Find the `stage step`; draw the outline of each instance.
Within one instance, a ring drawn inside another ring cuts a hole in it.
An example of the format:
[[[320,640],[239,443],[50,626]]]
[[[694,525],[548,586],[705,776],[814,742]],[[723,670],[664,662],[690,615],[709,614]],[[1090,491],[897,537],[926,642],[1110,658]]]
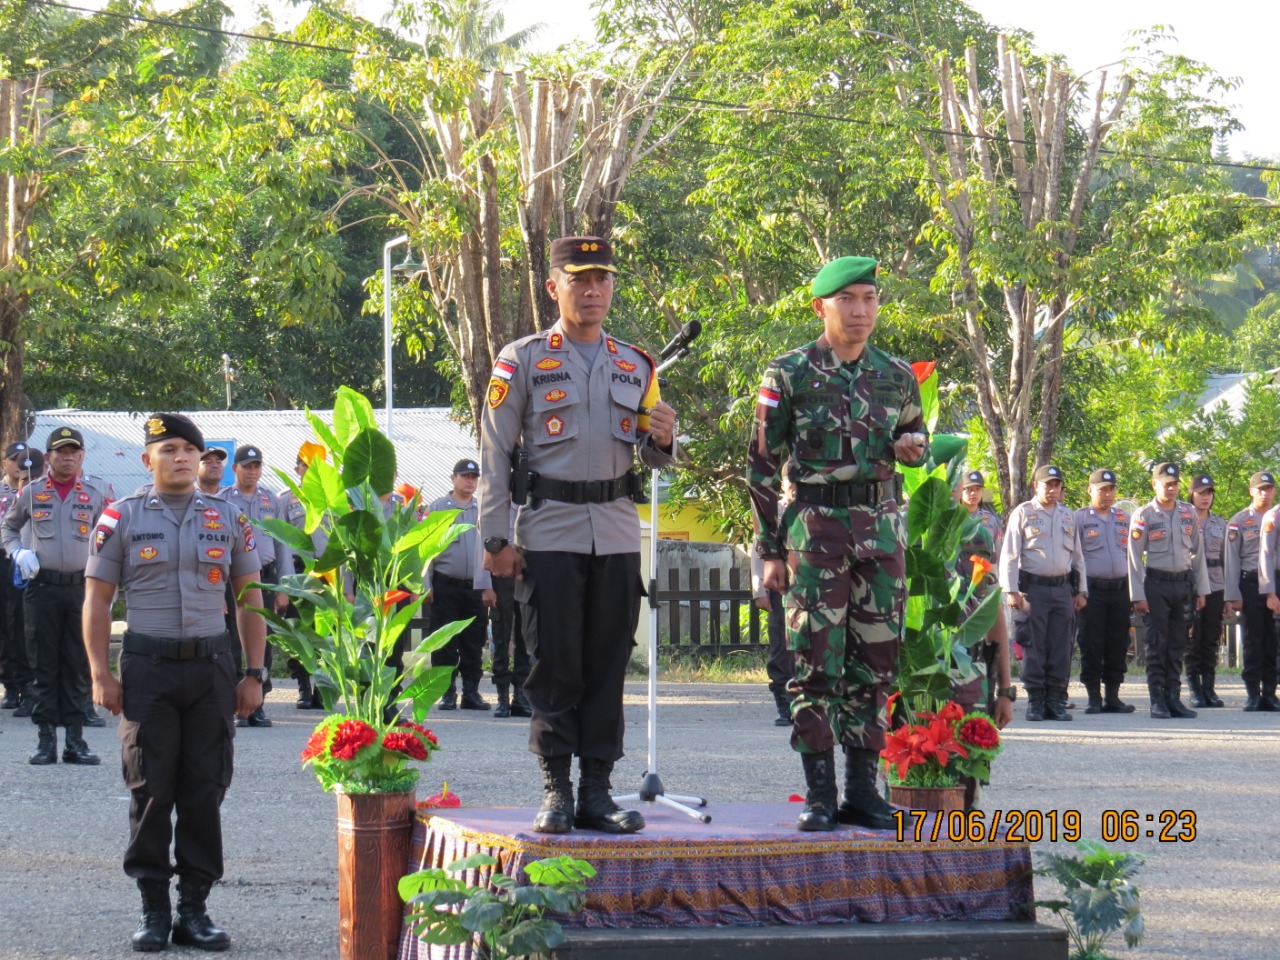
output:
[[[936,922],[762,927],[662,928],[566,930],[566,942],[549,954],[539,954],[537,960],[782,960],[944,960],[1067,960],[1068,946],[1066,930],[1037,923],[984,921],[980,922]]]

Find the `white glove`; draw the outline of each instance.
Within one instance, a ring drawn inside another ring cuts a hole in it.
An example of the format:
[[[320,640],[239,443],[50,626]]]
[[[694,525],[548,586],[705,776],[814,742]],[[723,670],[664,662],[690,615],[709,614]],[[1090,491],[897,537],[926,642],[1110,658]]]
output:
[[[20,548],[12,554],[12,559],[24,579],[31,580],[37,575],[40,569],[40,563],[37,555],[33,550],[26,548]]]

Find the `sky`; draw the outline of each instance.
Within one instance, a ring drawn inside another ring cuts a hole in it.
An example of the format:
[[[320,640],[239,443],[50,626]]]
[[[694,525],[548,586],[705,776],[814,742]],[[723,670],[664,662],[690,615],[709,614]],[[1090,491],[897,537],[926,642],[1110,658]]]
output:
[[[1178,40],[1172,49],[1207,64],[1226,77],[1237,77],[1241,85],[1223,98],[1246,128],[1230,138],[1229,149],[1235,160],[1250,156],[1280,159],[1280,107],[1276,104],[1277,40],[1280,36],[1280,3],[1273,8],[1268,0],[1222,0],[1210,5],[1201,0],[1045,0],[968,0],[970,6],[995,26],[1017,27],[1033,33],[1040,50],[1064,55],[1074,72],[1081,74],[1118,61],[1131,41],[1128,32],[1161,24],[1170,27]],[[505,0],[506,28],[509,33],[535,23],[545,24],[535,46],[548,49],[574,39],[594,36],[589,0]],[[263,3],[278,11],[276,25],[283,30],[298,13],[281,0],[228,0],[238,14],[237,27],[253,22],[248,12]],[[387,0],[352,0],[355,9],[377,20]],[[101,6],[105,0],[82,0],[86,6]]]

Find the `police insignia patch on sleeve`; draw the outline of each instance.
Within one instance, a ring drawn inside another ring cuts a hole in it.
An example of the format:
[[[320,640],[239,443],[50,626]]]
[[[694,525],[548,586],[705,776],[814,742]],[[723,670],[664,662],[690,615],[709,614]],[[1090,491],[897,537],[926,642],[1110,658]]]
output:
[[[501,405],[505,399],[509,391],[509,384],[497,378],[492,378],[489,385],[487,396],[487,401],[490,408],[495,409]]]

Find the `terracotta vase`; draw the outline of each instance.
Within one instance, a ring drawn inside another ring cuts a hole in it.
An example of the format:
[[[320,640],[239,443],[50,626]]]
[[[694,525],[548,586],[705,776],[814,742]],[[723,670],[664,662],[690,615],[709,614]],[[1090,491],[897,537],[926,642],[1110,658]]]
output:
[[[889,784],[889,799],[892,804],[914,810],[933,811],[941,812],[964,811],[965,787],[961,785],[950,787],[920,787]]]
[[[397,954],[403,919],[404,905],[397,892],[397,882],[408,870],[415,813],[415,794],[411,791],[403,793],[369,794],[337,793],[338,879],[341,960],[394,960]]]

